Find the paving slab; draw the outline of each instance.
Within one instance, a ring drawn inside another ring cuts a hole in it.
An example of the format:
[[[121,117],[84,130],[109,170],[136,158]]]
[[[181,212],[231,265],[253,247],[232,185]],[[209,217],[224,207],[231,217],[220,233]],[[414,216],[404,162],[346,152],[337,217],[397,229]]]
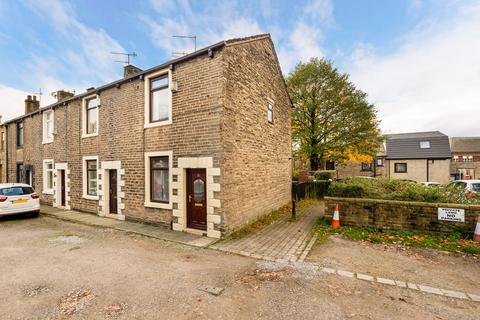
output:
[[[171,230],[160,227],[134,222],[118,220],[97,216],[93,214],[70,210],[64,210],[43,205],[41,207],[41,214],[47,216],[66,221],[104,228],[109,228],[125,232],[129,232],[137,234],[162,240],[174,242],[197,247],[206,247],[217,241],[217,239],[209,238],[203,236],[190,234]]]

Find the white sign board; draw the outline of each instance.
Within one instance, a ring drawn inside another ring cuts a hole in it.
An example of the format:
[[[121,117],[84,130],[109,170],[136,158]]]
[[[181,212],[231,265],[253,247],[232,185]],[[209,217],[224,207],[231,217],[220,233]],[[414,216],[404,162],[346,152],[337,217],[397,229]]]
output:
[[[444,208],[438,208],[438,220],[447,221],[460,222],[464,222],[465,220],[465,211],[464,209]]]

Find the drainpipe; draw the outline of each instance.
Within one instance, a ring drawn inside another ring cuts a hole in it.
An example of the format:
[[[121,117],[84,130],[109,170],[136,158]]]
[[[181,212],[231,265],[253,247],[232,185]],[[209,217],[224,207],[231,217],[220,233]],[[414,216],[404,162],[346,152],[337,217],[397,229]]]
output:
[[[427,161],[426,171],[427,177],[427,181],[425,182],[429,182],[429,159],[425,160]]]
[[[8,159],[8,145],[9,147],[8,140],[8,125],[5,125],[5,162],[5,182],[8,182],[9,178]]]

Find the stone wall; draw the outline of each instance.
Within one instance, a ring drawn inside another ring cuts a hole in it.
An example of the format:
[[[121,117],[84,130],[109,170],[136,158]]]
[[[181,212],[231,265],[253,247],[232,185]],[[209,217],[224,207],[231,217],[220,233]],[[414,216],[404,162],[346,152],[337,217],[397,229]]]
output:
[[[336,204],[339,204],[340,220],[341,225],[349,226],[372,227],[382,230],[412,230],[423,231],[446,232],[458,231],[465,233],[473,233],[475,229],[476,219],[480,212],[480,205],[471,205],[449,204],[397,201],[386,200],[341,198],[325,197],[326,205],[325,216],[332,217]],[[465,222],[460,222],[442,221],[438,220],[438,208],[456,208],[465,210]]]
[[[224,181],[224,203],[226,232],[230,232],[266,213],[275,210],[291,201],[291,176],[292,172],[291,149],[291,106],[272,42],[269,37],[254,41],[246,41],[226,47],[224,60],[226,79],[225,113],[222,126],[222,136],[225,156],[223,177]],[[270,99],[273,103],[273,124],[267,121],[267,104]]]

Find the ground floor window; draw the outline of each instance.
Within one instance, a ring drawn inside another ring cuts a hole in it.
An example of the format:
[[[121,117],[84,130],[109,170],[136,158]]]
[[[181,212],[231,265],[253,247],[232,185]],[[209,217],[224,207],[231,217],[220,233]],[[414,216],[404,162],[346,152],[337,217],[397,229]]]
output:
[[[89,156],[83,158],[83,197],[87,199],[98,200],[98,156]]]
[[[372,165],[373,164],[369,163],[362,162],[361,166],[361,170],[364,171],[372,171]]]
[[[394,169],[395,173],[406,173],[407,171],[407,163],[395,163],[394,165]]]
[[[46,193],[53,193],[53,182],[54,168],[54,164],[53,160],[44,160],[43,165],[43,192]]]
[[[25,183],[25,171],[23,163],[17,163],[16,168],[16,179],[17,183]]]
[[[154,157],[150,158],[151,193],[150,192],[152,202],[158,202],[169,203],[169,160],[168,156],[163,156],[161,157]]]

